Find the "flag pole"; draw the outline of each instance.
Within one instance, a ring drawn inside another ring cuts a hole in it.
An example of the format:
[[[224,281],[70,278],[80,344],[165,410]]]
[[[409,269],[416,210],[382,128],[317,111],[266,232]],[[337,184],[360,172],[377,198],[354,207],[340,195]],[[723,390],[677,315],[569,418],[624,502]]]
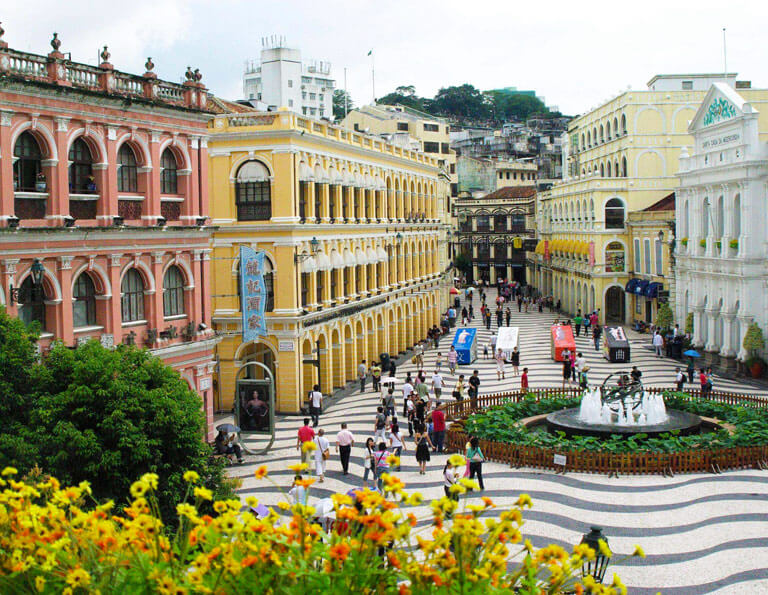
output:
[[[344,115],[346,119],[346,117],[348,113],[348,102],[347,79],[347,69],[345,66],[344,71]]]
[[[723,34],[723,51],[724,71],[724,75],[727,76],[727,64],[726,43],[726,29],[724,26],[722,30]]]

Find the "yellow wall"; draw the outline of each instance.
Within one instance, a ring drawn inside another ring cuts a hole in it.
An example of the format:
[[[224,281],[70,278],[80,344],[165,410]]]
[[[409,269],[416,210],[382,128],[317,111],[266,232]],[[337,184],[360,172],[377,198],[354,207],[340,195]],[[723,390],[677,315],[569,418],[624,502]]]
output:
[[[237,369],[258,350],[271,354],[277,379],[277,402],[279,411],[297,412],[317,378],[317,370],[301,360],[317,358],[316,341],[320,341],[321,389],[326,394],[354,379],[360,359],[376,360],[381,352],[399,353],[426,336],[427,329],[438,322],[447,300],[441,255],[444,251],[438,197],[445,187],[435,160],[425,154],[396,148],[381,141],[286,112],[221,115],[211,121],[209,142],[211,215],[217,230],[214,235],[213,319],[216,330],[225,335],[219,347],[220,372],[218,380],[220,403],[225,409],[232,406]],[[268,314],[268,336],[256,344],[242,345],[236,267],[239,246],[245,244],[265,252],[274,273],[274,310]],[[272,217],[257,221],[237,220],[236,181],[242,165],[250,161],[257,161],[268,168]],[[318,241],[318,255],[295,262],[303,254],[312,255],[312,238]],[[346,262],[341,269],[321,270],[339,261]],[[300,218],[300,196],[305,198],[304,219]],[[303,281],[307,289],[307,301],[301,304]],[[336,280],[336,291],[331,293],[332,277]]]

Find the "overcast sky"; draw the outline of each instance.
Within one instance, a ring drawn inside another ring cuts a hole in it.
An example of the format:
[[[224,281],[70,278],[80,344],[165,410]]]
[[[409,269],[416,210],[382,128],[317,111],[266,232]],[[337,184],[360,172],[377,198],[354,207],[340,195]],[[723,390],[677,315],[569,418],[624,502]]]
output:
[[[768,87],[767,1],[728,0],[725,4],[711,0],[576,1],[523,2],[519,0],[389,0],[373,2],[362,0],[205,1],[201,0],[65,0],[6,0],[0,15],[11,48],[47,54],[52,31],[58,31],[63,51],[72,53],[73,60],[96,63],[99,47],[108,44],[115,68],[141,74],[147,56],[152,56],[159,77],[178,82],[187,64],[202,71],[204,83],[219,96],[235,100],[241,97],[243,61],[259,56],[262,36],[285,35],[289,46],[301,48],[304,59],[330,60],[338,88],[343,86],[345,66],[349,90],[355,105],[371,102],[371,59],[365,54],[374,49],[376,93],[379,97],[400,85],[414,84],[419,95],[431,96],[442,86],[470,83],[483,90],[508,86],[534,90],[550,104],[571,115],[583,112],[627,87],[642,88],[655,73],[721,72],[723,68],[722,28],[727,27],[727,67],[755,86]]]

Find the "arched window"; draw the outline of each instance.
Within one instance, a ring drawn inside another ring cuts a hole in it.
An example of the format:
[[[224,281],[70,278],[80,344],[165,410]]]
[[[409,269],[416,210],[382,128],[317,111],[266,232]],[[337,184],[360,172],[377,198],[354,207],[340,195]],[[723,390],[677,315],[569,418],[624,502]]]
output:
[[[618,120],[617,118],[614,118],[613,123],[614,134],[618,139],[619,135],[619,131]]]
[[[121,299],[122,323],[144,320],[144,293],[145,289],[144,282],[139,272],[134,269],[129,269],[126,273],[122,281],[121,290],[122,295]]]
[[[622,136],[627,134],[626,115],[622,113],[621,118],[621,131]]]
[[[76,328],[96,325],[96,293],[94,284],[90,276],[86,273],[81,273],[75,282],[73,289],[73,326]]]
[[[606,165],[606,170],[607,176],[608,178],[612,177],[612,170],[611,163],[609,160]]]
[[[163,280],[163,305],[164,317],[178,316],[185,314],[184,305],[184,283],[183,276],[177,266],[173,265],[166,270]]]
[[[605,177],[605,168],[603,163],[601,163],[600,166],[600,177]]]
[[[604,127],[601,123],[600,128],[600,142],[603,143],[604,141]]]
[[[507,232],[507,218],[506,214],[496,213],[498,214],[494,214],[494,232]]]
[[[587,133],[587,146],[590,147],[591,147],[591,135],[589,131]]]
[[[611,124],[609,120],[606,124],[606,140],[610,140],[611,138]]]
[[[623,272],[625,269],[625,257],[623,245],[619,242],[610,242],[605,249],[605,272]]]
[[[733,207],[732,220],[732,232],[731,234],[732,238],[736,239],[740,236],[741,228],[741,215],[740,194],[737,194],[734,199]]]
[[[490,231],[490,218],[489,214],[485,213],[477,213],[476,217],[477,225],[477,231],[483,231],[487,232]]]
[[[265,165],[258,161],[248,161],[239,168],[236,177],[235,194],[238,221],[250,221],[269,220],[271,216],[271,193],[269,172]],[[346,206],[342,197],[342,207]]]
[[[26,191],[30,192],[34,191],[45,192],[45,180],[42,176],[41,161],[42,156],[38,142],[31,133],[25,131],[19,136],[14,147],[14,157],[13,170],[14,190]],[[36,184],[39,180],[43,183],[40,185]]]
[[[622,177],[626,178],[628,174],[626,157],[622,157],[622,168],[621,177]]]
[[[92,166],[93,159],[89,148],[85,141],[81,138],[77,138],[72,144],[69,151],[69,182],[70,192],[77,194],[90,193],[96,193],[96,186]]]
[[[117,159],[117,165],[118,191],[123,192],[138,192],[137,175],[137,162],[133,150],[126,142],[119,148]]]
[[[178,194],[178,185],[177,172],[178,168],[176,159],[170,148],[166,148],[163,153],[161,159],[161,194]]]
[[[45,296],[43,287],[35,288],[31,275],[22,282],[20,289],[18,300],[19,304],[18,309],[18,313],[19,319],[27,325],[35,322],[39,323],[42,329],[45,329],[45,306],[44,302]]]
[[[605,211],[605,229],[622,229],[624,226],[624,205],[620,199],[616,198],[613,198],[606,202]]]

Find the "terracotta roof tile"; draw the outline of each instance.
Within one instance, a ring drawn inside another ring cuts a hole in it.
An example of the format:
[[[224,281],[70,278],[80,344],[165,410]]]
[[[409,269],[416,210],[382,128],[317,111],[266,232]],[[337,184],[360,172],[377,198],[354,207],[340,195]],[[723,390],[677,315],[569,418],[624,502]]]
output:
[[[510,186],[502,188],[483,197],[483,200],[492,199],[492,200],[501,199],[524,198],[533,198],[536,194],[536,188],[533,186]]]

